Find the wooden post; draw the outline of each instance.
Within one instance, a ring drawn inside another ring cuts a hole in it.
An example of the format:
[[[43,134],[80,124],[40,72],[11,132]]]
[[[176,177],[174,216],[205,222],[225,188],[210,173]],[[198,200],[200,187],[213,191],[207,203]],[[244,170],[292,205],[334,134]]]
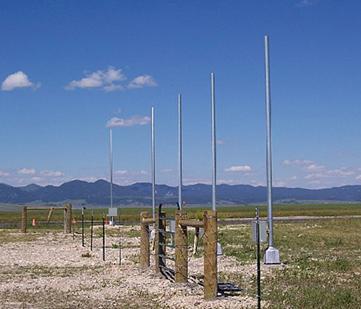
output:
[[[155,270],[158,274],[160,272],[162,268],[166,266],[166,257],[165,259],[166,252],[165,247],[166,249],[166,237],[165,233],[166,227],[165,221],[166,213],[164,212],[159,213],[158,211],[156,214],[156,223],[155,244]]]
[[[72,205],[70,204],[65,204],[64,207],[64,233],[71,233],[72,229]]]
[[[204,252],[204,298],[208,300],[213,299],[217,297],[218,288],[217,275],[217,211],[206,211],[204,214]]]
[[[176,224],[175,222],[176,227],[175,236],[175,282],[180,283],[186,283],[188,279],[188,251],[187,226],[180,225],[179,221],[183,219],[183,220],[187,219],[187,215],[185,211],[181,210],[177,210],[175,216]]]
[[[150,214],[147,212],[141,212],[140,215],[141,231],[140,252],[140,267],[143,268],[148,268],[150,265],[150,253],[149,234],[149,223],[145,222],[142,221],[145,219],[150,218]]]
[[[197,252],[198,248],[199,236],[200,229],[201,228],[197,227],[195,229],[194,241],[193,246],[193,256],[195,256]]]
[[[22,233],[26,233],[27,231],[27,208],[26,206],[22,208],[22,214],[21,229]]]

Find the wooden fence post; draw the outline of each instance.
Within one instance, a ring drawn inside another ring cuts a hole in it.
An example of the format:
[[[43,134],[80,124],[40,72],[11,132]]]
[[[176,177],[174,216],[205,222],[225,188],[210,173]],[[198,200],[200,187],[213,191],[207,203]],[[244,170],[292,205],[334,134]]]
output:
[[[27,208],[26,206],[22,208],[22,214],[21,229],[22,233],[26,233],[27,231]]]
[[[149,223],[145,222],[142,221],[145,219],[150,218],[150,214],[147,212],[141,212],[140,215],[141,231],[140,252],[140,267],[143,268],[148,268],[150,265],[150,253],[149,234]]]
[[[65,204],[64,207],[64,233],[71,233],[72,227],[71,229],[72,223],[72,205],[70,204]]]
[[[208,300],[213,299],[217,297],[218,288],[217,275],[217,211],[206,211],[204,214],[204,271],[204,298]]]
[[[187,215],[185,211],[177,210],[175,217],[176,222],[175,223],[176,227],[175,236],[175,282],[180,283],[186,283],[188,279],[188,245],[187,230],[187,226],[180,225],[180,220],[187,219]]]

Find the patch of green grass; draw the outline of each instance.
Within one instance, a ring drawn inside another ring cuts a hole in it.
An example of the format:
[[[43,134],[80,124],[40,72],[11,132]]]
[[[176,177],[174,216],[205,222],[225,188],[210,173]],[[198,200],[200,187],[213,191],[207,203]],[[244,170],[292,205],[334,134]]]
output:
[[[0,244],[11,243],[18,242],[31,241],[36,240],[39,236],[40,238],[41,234],[29,233],[24,234],[20,233],[13,233],[13,231],[11,230],[0,230]]]
[[[274,205],[274,216],[331,216],[354,215],[361,215],[361,204],[336,204],[288,204]],[[54,211],[50,222],[57,222],[60,224],[46,224],[48,213],[47,209],[40,211],[30,211],[28,214],[28,229],[40,229],[44,228],[51,229],[61,229],[63,220],[63,210],[58,210]],[[236,218],[245,218],[254,217],[255,213],[255,207],[259,207],[261,216],[266,216],[266,205],[236,205],[234,206],[218,206],[218,215],[219,219]],[[116,218],[118,222],[127,223],[135,223],[139,222],[140,212],[145,211],[151,213],[151,209],[146,207],[120,208],[120,215]],[[21,206],[14,207],[18,211],[8,211],[8,207],[3,207],[4,211],[1,211],[1,204],[0,206],[0,223],[5,223],[20,224],[21,218]],[[106,216],[108,209],[106,208],[85,209],[85,220],[89,223],[92,213],[96,224],[101,224],[102,218]],[[202,219],[205,210],[209,210],[209,206],[187,207],[188,215],[190,219]],[[73,209],[73,216],[76,222],[76,228],[79,228],[81,223],[81,209]],[[166,213],[167,217],[174,217],[176,209],[173,207],[164,207],[163,209]],[[33,218],[42,223],[34,227],[30,226]]]
[[[52,266],[52,267],[36,265],[37,266],[25,266],[7,267],[3,267],[0,271],[0,277],[11,277],[9,278],[17,277],[23,277],[28,276],[32,278],[57,276],[60,277],[67,277],[86,272],[93,272],[102,271],[102,266],[92,266],[92,268],[85,266],[66,266],[62,267],[56,266]]]
[[[280,250],[281,261],[288,266],[273,271],[267,275],[262,284],[264,299],[269,303],[271,308],[360,308],[361,300],[361,262],[360,257],[361,239],[360,235],[361,219],[340,220],[331,220],[310,222],[274,223],[275,246]],[[250,225],[240,225],[221,228],[219,234],[220,240],[223,245],[224,254],[234,256],[244,263],[255,263],[255,246],[251,239],[250,233],[251,229]],[[255,276],[246,287],[246,293],[255,294]]]
[[[141,236],[140,230],[134,229],[130,229],[132,230],[125,231],[121,231],[121,236],[129,238],[136,238]]]

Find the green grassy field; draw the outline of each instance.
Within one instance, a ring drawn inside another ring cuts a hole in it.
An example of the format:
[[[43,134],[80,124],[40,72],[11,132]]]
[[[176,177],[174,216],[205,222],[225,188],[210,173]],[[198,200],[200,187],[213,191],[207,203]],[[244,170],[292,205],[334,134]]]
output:
[[[274,205],[274,216],[332,216],[355,215],[361,215],[361,204],[325,204],[285,205]],[[228,207],[220,206],[218,209],[218,216],[220,219],[233,218],[245,218],[254,217],[255,211],[255,207],[259,207],[261,216],[266,216],[266,206],[262,205],[257,206],[254,205],[250,206],[236,206]],[[132,222],[134,223],[139,221],[139,215],[141,211],[147,211],[151,212],[151,208],[124,208],[120,210],[120,221],[126,223]],[[17,207],[18,211],[2,211],[2,207],[0,204],[0,223],[20,223],[21,215],[21,207]],[[92,213],[94,214],[94,220],[99,221],[107,214],[107,208],[85,209],[85,219],[89,220]],[[34,217],[37,221],[47,221],[48,211],[33,211],[28,213],[28,225]],[[188,212],[189,218],[195,218],[202,219],[204,210],[210,209],[208,207],[189,207]],[[52,214],[51,222],[61,222],[63,219],[63,213],[60,209]],[[78,223],[81,218],[81,209],[73,209],[73,216]],[[173,217],[175,212],[175,208],[164,208],[168,217]],[[41,225],[37,228],[46,228]],[[48,229],[54,226],[49,224]]]
[[[271,303],[271,308],[361,308],[361,239],[360,235],[361,225],[361,219],[335,220],[319,221],[308,223],[275,223],[275,243],[280,252],[282,262],[286,266],[275,270],[262,281],[264,299]],[[255,262],[255,247],[251,240],[250,228],[244,225],[234,229],[221,229],[219,236],[226,255],[234,256],[239,260],[245,263]],[[251,295],[255,295],[255,276],[251,286],[240,273],[237,278],[232,278]]]
[[[282,266],[265,273],[262,282],[263,297],[272,308],[361,308],[361,239],[360,235],[361,225],[361,219],[341,219],[319,220],[304,222],[275,222],[274,229],[276,246],[280,251]],[[219,240],[222,244],[224,255],[234,257],[245,265],[255,264],[255,246],[251,239],[251,229],[249,224],[219,227]],[[331,204],[333,205],[275,205],[275,216],[324,216],[361,215],[361,205],[357,204],[343,205]],[[254,297],[256,293],[255,286],[255,275],[219,273],[220,280],[236,283],[250,296]],[[227,207],[219,209],[219,218],[231,218],[252,217],[254,213],[254,207]],[[121,219],[125,222],[137,222],[140,211],[145,210],[138,208],[128,208],[122,212]],[[1,212],[0,217],[0,222],[11,222],[19,219],[20,212]],[[190,217],[201,217],[203,210],[200,208],[189,209]],[[9,241],[8,233],[3,230],[0,234],[0,241],[5,243]],[[94,213],[96,220],[100,220],[105,211],[97,208]],[[29,233],[25,240],[30,241],[37,237],[41,233]],[[139,237],[139,230],[127,232],[127,237]],[[29,229],[34,232],[38,229],[45,230],[50,227],[44,225]],[[47,212],[37,215],[38,220],[45,220]],[[21,241],[22,235],[16,234],[12,241]],[[74,210],[75,219],[80,219],[80,210]],[[53,219],[61,220],[63,215],[60,211]],[[172,215],[175,209],[166,209],[168,215]],[[91,211],[87,209],[85,217],[89,218]],[[265,208],[262,207],[261,215],[265,216]],[[198,256],[204,254],[201,246]],[[79,223],[75,229],[79,231]],[[29,215],[29,224],[32,217]]]

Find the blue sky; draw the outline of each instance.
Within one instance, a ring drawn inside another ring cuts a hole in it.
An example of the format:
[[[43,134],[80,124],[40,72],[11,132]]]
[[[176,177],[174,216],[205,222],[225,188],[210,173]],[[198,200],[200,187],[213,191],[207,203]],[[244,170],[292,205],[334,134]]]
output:
[[[361,56],[360,17],[361,3],[357,1],[296,0],[282,1],[89,1],[1,1],[0,8],[1,46],[0,51],[0,182],[16,185],[25,185],[30,183],[57,184],[73,179],[93,180],[108,177],[108,130],[105,126],[110,119],[123,126],[113,128],[115,181],[121,184],[150,180],[150,127],[148,122],[151,106],[156,108],[157,183],[177,184],[177,93],[183,94],[184,125],[184,183],[211,182],[209,73],[215,71],[217,89],[218,181],[229,184],[242,183],[257,185],[265,183],[265,141],[263,35],[270,34],[273,131],[274,185],[315,188],[351,184],[361,184],[361,106]]]

